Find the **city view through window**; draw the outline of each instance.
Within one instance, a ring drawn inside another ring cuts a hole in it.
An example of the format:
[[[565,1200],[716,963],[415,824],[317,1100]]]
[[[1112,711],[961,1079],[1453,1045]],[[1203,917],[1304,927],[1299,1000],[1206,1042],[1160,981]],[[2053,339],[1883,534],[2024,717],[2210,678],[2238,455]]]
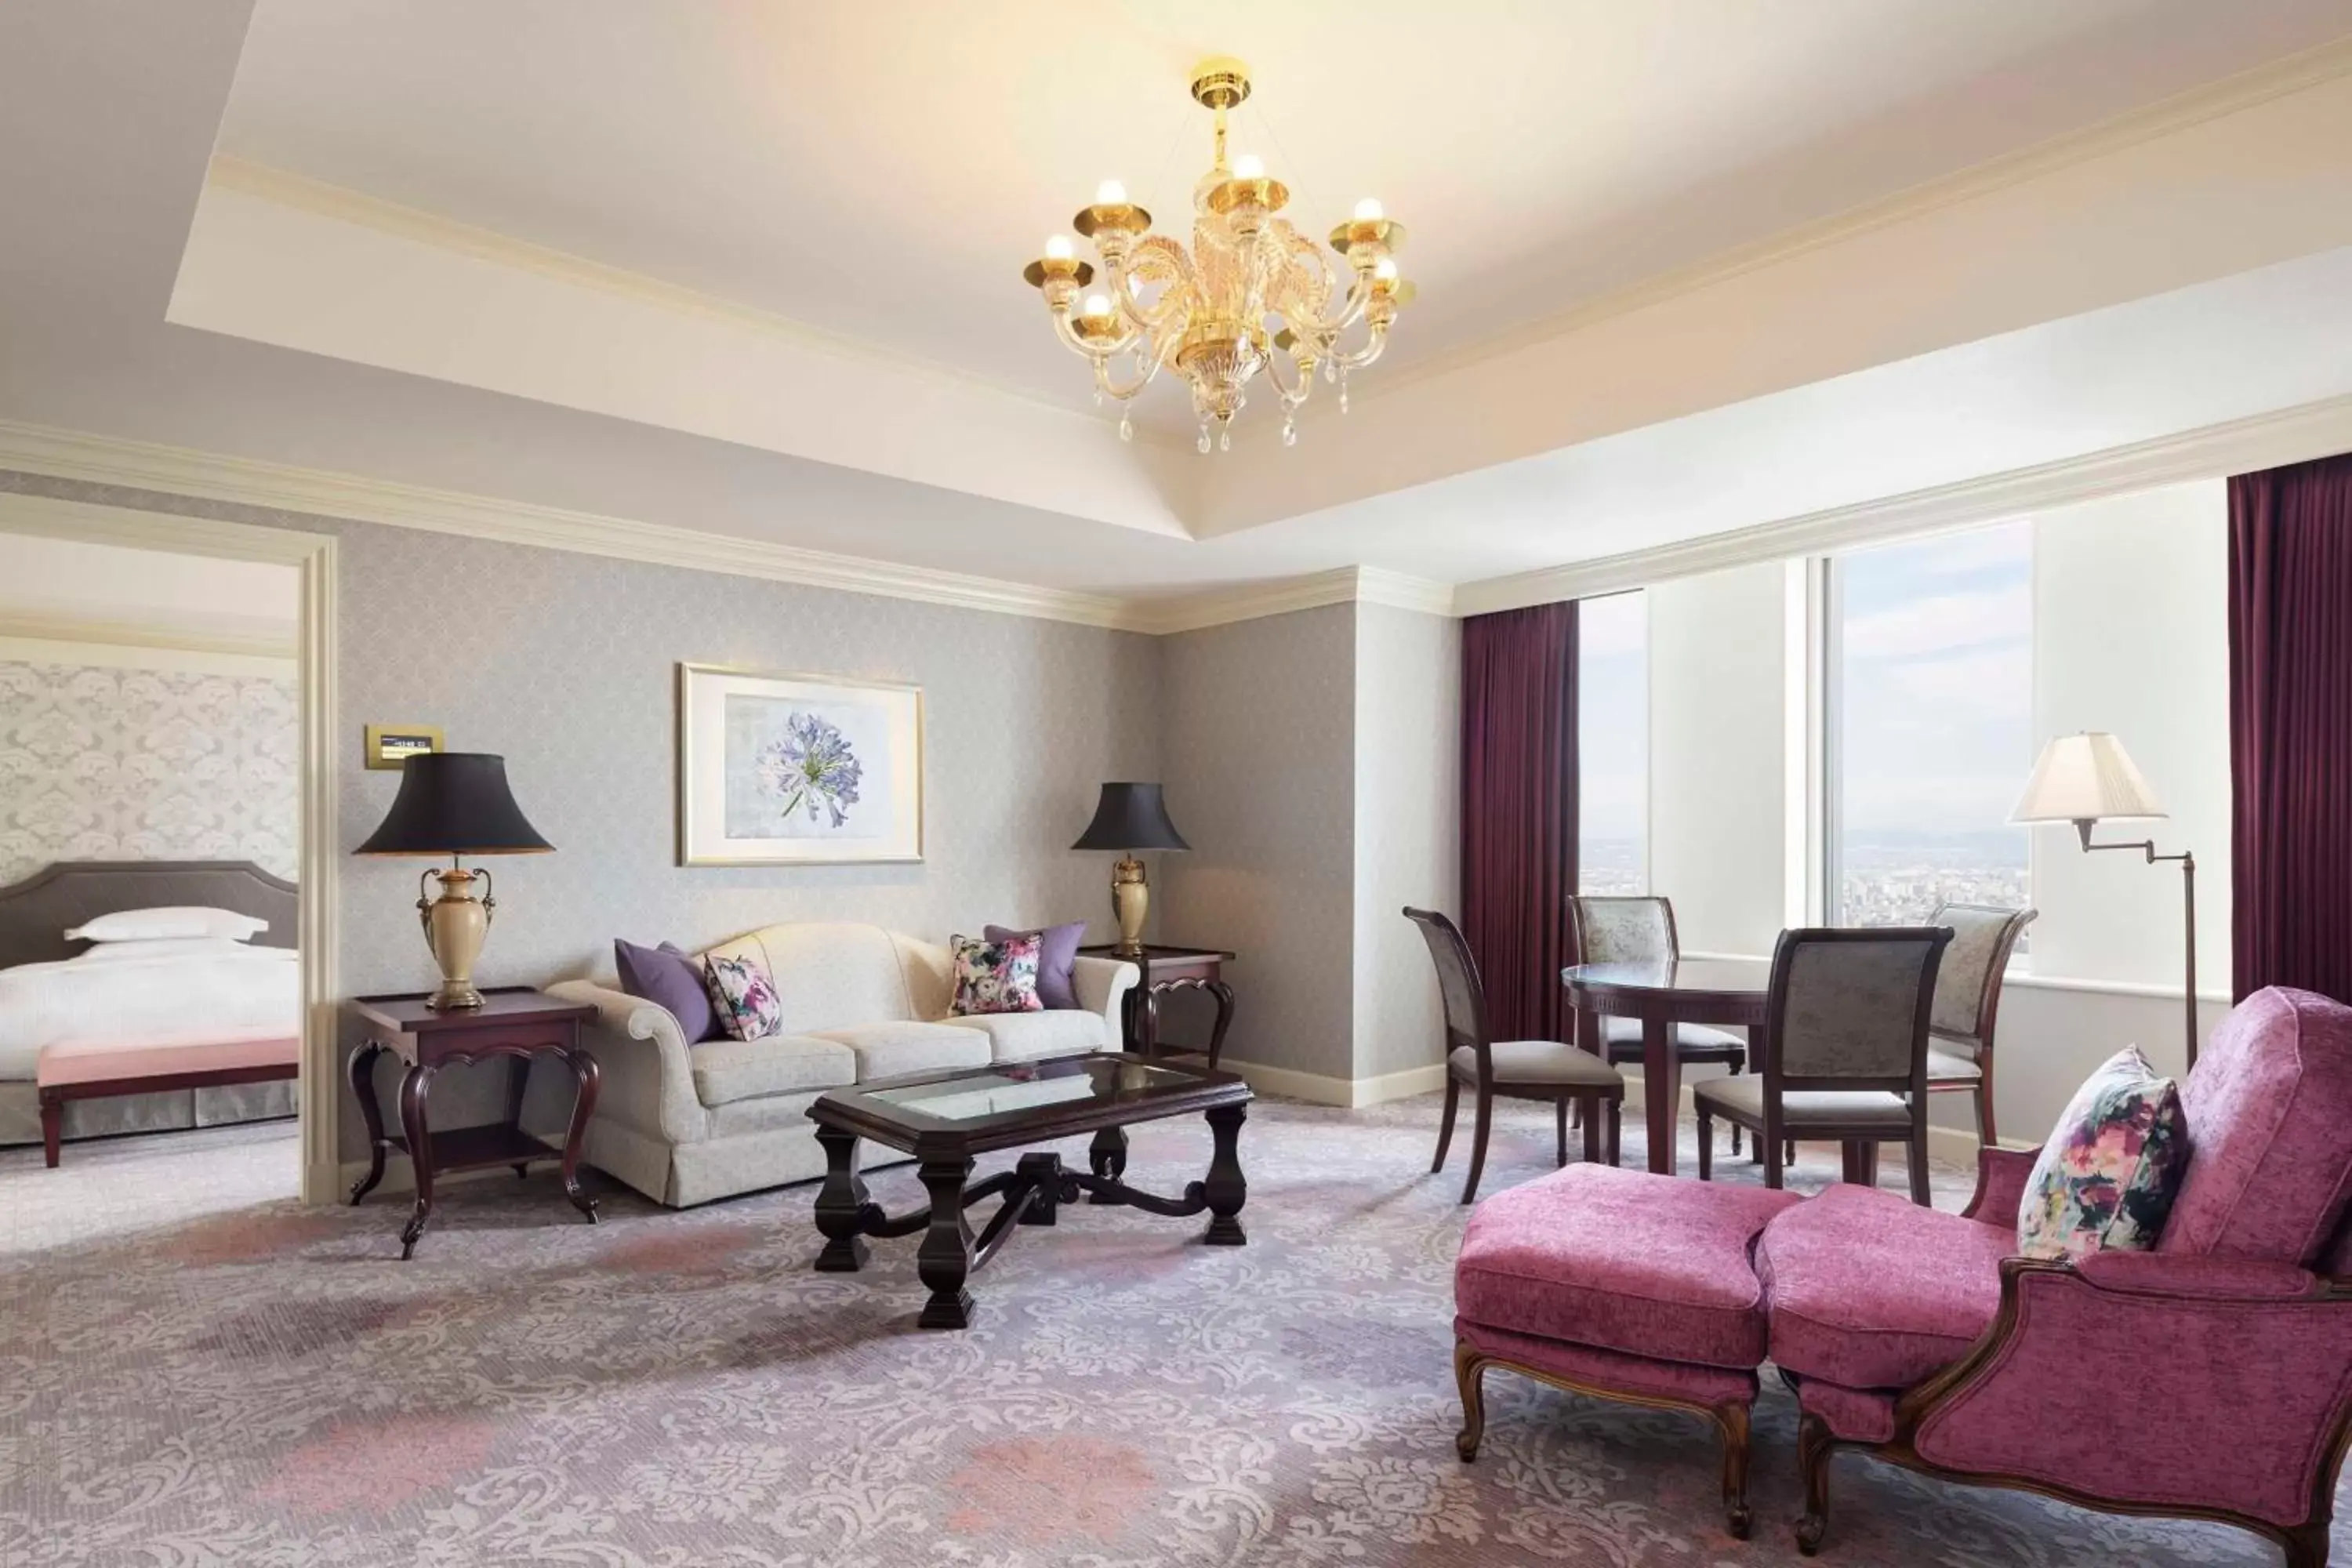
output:
[[[2023,908],[2029,901],[2028,829],[2003,825],[2032,763],[2032,531],[2023,522],[1854,553],[1836,559],[1838,684],[1832,720],[1837,739],[1836,816],[1832,862],[1833,922],[1849,925],[1919,924],[1946,900]]]
[[[1645,841],[1648,780],[1648,704],[1646,597],[1639,591],[1584,601],[1579,608],[1578,693],[1580,801],[1579,891],[1590,895],[1627,895],[1646,892]]]

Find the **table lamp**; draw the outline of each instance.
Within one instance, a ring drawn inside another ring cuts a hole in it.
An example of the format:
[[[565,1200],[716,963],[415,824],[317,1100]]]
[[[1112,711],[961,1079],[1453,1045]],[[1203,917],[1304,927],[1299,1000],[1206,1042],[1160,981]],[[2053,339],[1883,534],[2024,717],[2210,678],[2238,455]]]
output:
[[[1122,856],[1113,868],[1111,894],[1119,939],[1113,951],[1120,956],[1141,957],[1149,896],[1145,868],[1134,856],[1137,850],[1190,850],[1167,815],[1160,783],[1105,782],[1094,818],[1073,847],[1087,850],[1118,850]]]
[[[2168,816],[2116,736],[2107,732],[2087,731],[2053,738],[2043,748],[2024,792],[2008,820],[2020,825],[2074,823],[2082,850],[2143,850],[2147,862],[2179,861],[2182,867],[2185,909],[2187,1063],[2193,1070],[2198,1056],[2194,860],[2190,852],[2159,856],[2152,840],[2093,843],[2092,833],[2099,820],[2155,820]]]
[[[502,756],[483,753],[426,752],[407,757],[395,799],[379,827],[353,853],[373,856],[429,855],[452,857],[452,868],[422,872],[417,909],[427,945],[441,971],[442,984],[426,1004],[436,1010],[482,1006],[483,997],[471,977],[495,910],[492,879],[487,869],[468,870],[459,861],[465,856],[551,852],[553,847],[528,822],[510,795]],[[439,898],[425,897],[425,880],[438,879]]]

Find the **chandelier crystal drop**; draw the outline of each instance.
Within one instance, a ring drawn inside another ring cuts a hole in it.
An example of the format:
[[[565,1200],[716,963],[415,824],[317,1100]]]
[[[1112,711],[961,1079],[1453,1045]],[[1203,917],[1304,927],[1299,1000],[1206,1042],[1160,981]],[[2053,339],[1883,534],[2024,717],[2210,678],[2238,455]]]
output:
[[[1413,295],[1392,259],[1405,235],[1375,200],[1364,200],[1328,235],[1328,245],[1346,263],[1344,271],[1280,215],[1290,194],[1248,153],[1227,159],[1228,112],[1251,95],[1250,79],[1239,61],[1218,58],[1197,68],[1191,96],[1213,114],[1214,164],[1194,186],[1192,247],[1150,231],[1151,215],[1129,201],[1119,181],[1105,181],[1072,226],[1093,244],[1107,287],[1094,288],[1097,271],[1066,236],[1054,235],[1023,275],[1045,297],[1057,338],[1091,362],[1097,395],[1126,405],[1168,367],[1185,379],[1199,425],[1197,451],[1230,447],[1230,427],[1261,371],[1281,403],[1284,445],[1296,441],[1296,412],[1310,395],[1318,365],[1347,404],[1347,374],[1378,359],[1396,313]],[[1119,434],[1133,430],[1123,406]]]

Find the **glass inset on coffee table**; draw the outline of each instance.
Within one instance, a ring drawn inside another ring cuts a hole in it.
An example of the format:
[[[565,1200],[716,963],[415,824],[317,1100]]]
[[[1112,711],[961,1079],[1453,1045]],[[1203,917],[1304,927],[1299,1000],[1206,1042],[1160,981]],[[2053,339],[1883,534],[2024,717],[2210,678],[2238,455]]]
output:
[[[918,1253],[918,1273],[930,1294],[918,1322],[928,1328],[968,1327],[972,1302],[966,1280],[994,1256],[1016,1225],[1055,1226],[1060,1206],[1086,1194],[1094,1205],[1123,1205],[1177,1218],[1209,1212],[1206,1244],[1236,1247],[1246,1242],[1238,1216],[1247,1194],[1236,1146],[1252,1091],[1234,1074],[1173,1064],[1144,1063],[1122,1053],[1094,1054],[908,1076],[826,1093],[806,1110],[827,1156],[828,1172],[815,1204],[815,1224],[827,1240],[814,1265],[819,1271],[856,1271],[870,1256],[865,1238],[925,1233]],[[1160,1197],[1126,1185],[1127,1125],[1192,1113],[1204,1114],[1213,1136],[1213,1155],[1205,1179],[1190,1183],[1180,1198]],[[860,1138],[913,1155],[931,1203],[924,1209],[892,1217],[872,1200],[856,1165]],[[970,1181],[978,1154],[1061,1140],[1092,1131],[1087,1173],[1064,1170],[1059,1154],[1048,1151],[1024,1154],[1013,1170]],[[964,1215],[970,1205],[1000,1194],[1003,1202],[976,1237]]]

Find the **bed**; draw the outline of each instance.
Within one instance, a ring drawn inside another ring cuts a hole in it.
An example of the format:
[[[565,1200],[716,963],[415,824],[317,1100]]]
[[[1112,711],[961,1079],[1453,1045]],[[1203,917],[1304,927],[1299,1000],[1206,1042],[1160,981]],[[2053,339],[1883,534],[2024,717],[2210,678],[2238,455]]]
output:
[[[0,1145],[44,1142],[53,1166],[62,1140],[123,1132],[167,1130],[292,1115],[300,1029],[297,888],[248,861],[62,861],[0,891]],[[63,933],[107,913],[182,906],[227,910],[268,921],[268,928],[242,944],[155,944],[155,954],[94,962]]]

